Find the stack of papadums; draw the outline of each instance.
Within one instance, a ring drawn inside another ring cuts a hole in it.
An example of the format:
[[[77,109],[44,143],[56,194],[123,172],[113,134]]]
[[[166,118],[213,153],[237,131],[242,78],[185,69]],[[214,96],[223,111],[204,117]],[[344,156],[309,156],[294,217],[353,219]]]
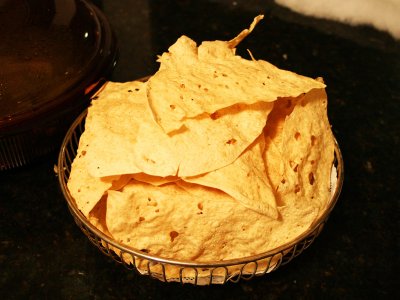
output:
[[[334,157],[334,140],[327,117],[327,99],[324,82],[279,69],[264,60],[245,59],[235,54],[235,48],[253,29],[262,16],[258,16],[249,27],[231,41],[207,41],[198,46],[190,38],[183,36],[159,57],[160,69],[145,82],[136,81],[123,83],[108,82],[92,100],[68,183],[69,190],[81,212],[95,225],[118,242],[150,254],[172,259],[205,262],[240,258],[268,251],[288,242],[305,232],[324,211],[331,197],[330,185],[331,169]]]

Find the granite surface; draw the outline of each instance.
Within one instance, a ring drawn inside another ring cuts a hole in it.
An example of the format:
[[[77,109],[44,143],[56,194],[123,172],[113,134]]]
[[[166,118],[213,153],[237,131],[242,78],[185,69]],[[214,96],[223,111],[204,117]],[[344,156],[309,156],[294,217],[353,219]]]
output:
[[[157,71],[156,55],[160,54],[182,34],[188,35],[196,41],[231,38],[248,25],[254,16],[262,12],[266,18],[239,47],[238,54],[247,55],[246,49],[250,49],[254,57],[267,60],[280,67],[313,77],[322,76],[326,82],[329,99],[329,116],[333,130],[342,150],[345,164],[345,180],[341,196],[322,233],[306,251],[287,265],[268,275],[237,283],[228,283],[223,286],[197,287],[175,283],[168,284],[134,273],[113,262],[94,247],[74,223],[59,188],[53,167],[57,160],[57,152],[52,153],[25,167],[0,173],[0,299],[7,299],[234,299],[399,299],[397,272],[399,268],[399,209],[398,158],[400,134],[400,43],[386,34],[367,27],[352,27],[327,21],[303,17],[277,6],[271,1],[229,1],[225,0],[179,1],[116,1],[96,1],[108,17],[119,40],[120,58],[112,79],[118,81],[132,80]]]

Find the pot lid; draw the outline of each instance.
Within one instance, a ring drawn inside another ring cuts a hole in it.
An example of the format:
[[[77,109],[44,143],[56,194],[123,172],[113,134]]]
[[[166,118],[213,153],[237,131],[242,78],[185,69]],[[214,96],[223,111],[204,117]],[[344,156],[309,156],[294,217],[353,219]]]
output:
[[[111,49],[104,49],[104,36],[112,31],[104,31],[105,16],[98,18],[99,10],[85,1],[78,0],[0,0],[0,126],[26,118],[47,107],[56,105],[65,100],[62,96],[67,93],[71,94],[71,90],[78,89],[84,90],[86,86],[94,82],[88,82],[88,78],[94,79],[102,71],[97,67],[107,60],[115,60],[115,52],[111,57],[104,54],[110,54]],[[108,65],[115,63],[110,61]]]

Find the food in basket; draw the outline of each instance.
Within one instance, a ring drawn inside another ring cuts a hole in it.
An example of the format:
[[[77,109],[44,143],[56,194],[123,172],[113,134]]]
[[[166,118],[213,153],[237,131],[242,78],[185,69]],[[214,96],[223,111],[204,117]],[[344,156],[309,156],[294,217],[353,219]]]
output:
[[[108,82],[92,101],[68,182],[68,188],[79,209],[96,226],[118,242],[149,254],[171,259],[206,262],[240,258],[265,252],[287,243],[306,231],[323,212],[331,197],[330,182],[334,151],[334,140],[327,116],[327,97],[322,79],[313,79],[280,69],[263,60],[245,59],[235,54],[235,46],[247,36],[262,17],[255,18],[249,30],[245,30],[231,41],[203,42],[199,47],[190,38],[183,36],[159,57],[160,69],[145,82],[135,81],[123,83]]]

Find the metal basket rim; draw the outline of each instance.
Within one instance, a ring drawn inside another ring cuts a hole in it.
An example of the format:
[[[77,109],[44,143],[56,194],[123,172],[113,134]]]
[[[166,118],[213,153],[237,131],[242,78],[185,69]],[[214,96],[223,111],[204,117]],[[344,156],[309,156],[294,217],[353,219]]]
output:
[[[243,265],[268,258],[272,258],[277,255],[294,247],[318,230],[322,224],[326,221],[337,202],[342,189],[344,178],[344,166],[342,154],[335,136],[334,138],[335,156],[337,176],[336,188],[323,214],[321,214],[305,232],[288,242],[276,248],[254,255],[225,260],[201,262],[202,261],[195,261],[166,258],[156,255],[149,254],[132,247],[122,244],[116,241],[102,232],[88,221],[88,220],[77,207],[75,202],[68,189],[66,180],[65,171],[63,167],[66,159],[65,152],[73,134],[81,123],[84,122],[87,114],[87,108],[75,120],[67,132],[64,138],[59,152],[58,161],[58,178],[61,190],[64,196],[70,211],[73,217],[78,219],[88,229],[100,239],[125,252],[150,261],[163,264],[168,264],[182,267],[203,268],[215,268],[239,265]]]

